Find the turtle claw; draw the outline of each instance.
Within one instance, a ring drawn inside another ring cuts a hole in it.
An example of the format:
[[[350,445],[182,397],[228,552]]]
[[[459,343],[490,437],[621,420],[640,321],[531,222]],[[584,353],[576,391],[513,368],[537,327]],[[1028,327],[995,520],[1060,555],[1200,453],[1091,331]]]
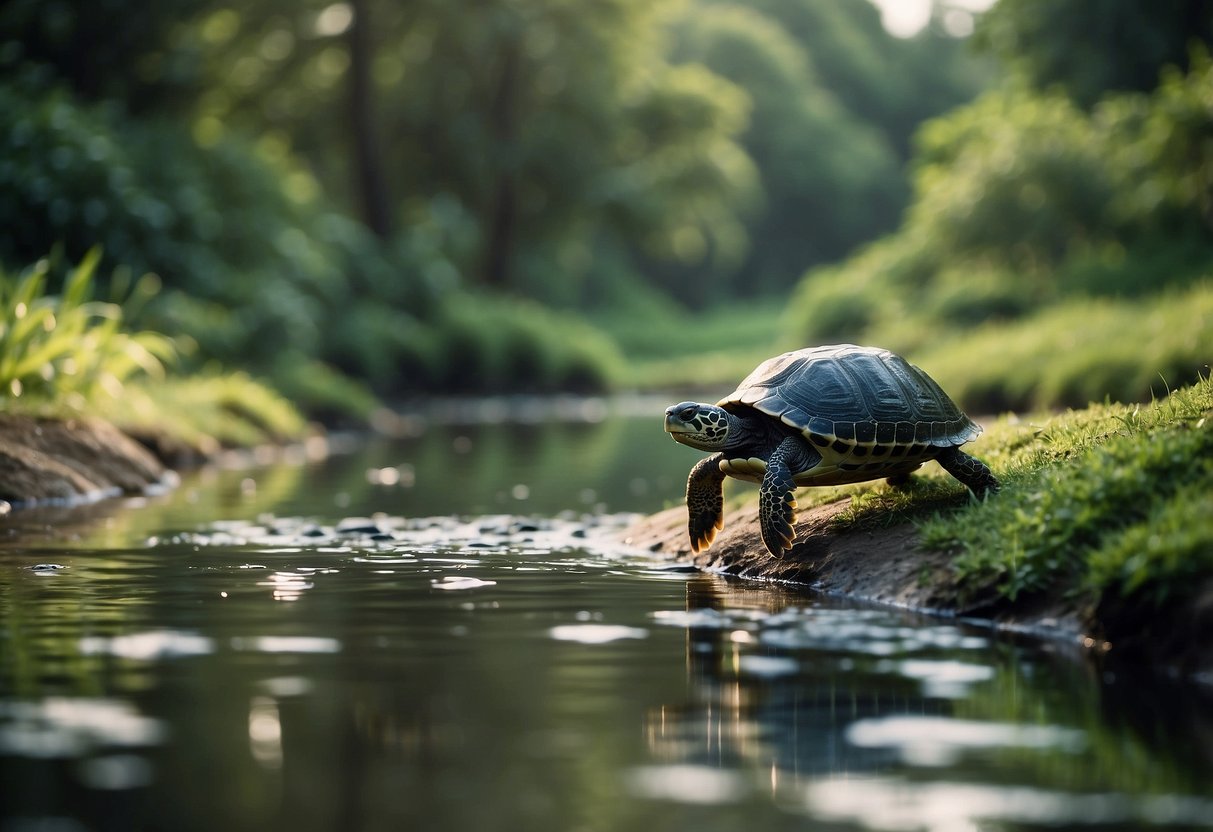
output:
[[[763,511],[761,518],[761,536],[765,546],[772,556],[782,558],[783,554],[792,548],[797,536],[794,525],[796,517],[795,511],[797,504],[790,492],[783,500],[771,507],[771,511]]]
[[[688,512],[688,534],[692,553],[697,553],[709,547],[724,524],[722,484],[725,476],[718,467],[723,455],[717,454],[702,460],[694,466],[688,479],[686,497]]]
[[[691,551],[696,554],[708,548],[714,541],[720,529],[723,529],[723,519],[718,517],[712,525],[708,526],[698,533],[692,530],[690,534],[691,542]]]

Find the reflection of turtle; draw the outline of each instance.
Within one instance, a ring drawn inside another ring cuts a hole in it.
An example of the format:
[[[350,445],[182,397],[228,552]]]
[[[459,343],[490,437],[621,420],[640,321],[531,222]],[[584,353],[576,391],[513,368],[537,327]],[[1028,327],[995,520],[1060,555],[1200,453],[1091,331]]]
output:
[[[794,489],[801,485],[827,485],[888,478],[893,485],[901,483],[924,462],[933,459],[980,498],[1000,485],[985,465],[958,448],[982,432],[924,372],[887,350],[838,344],[790,352],[763,362],[728,396],[715,405],[684,402],[666,409],[665,428],[677,442],[716,453],[693,466],[687,483],[688,527],[693,552],[708,547],[723,524],[722,485],[725,475],[761,483],[760,514],[762,539],[768,550],[778,558],[794,541]]]

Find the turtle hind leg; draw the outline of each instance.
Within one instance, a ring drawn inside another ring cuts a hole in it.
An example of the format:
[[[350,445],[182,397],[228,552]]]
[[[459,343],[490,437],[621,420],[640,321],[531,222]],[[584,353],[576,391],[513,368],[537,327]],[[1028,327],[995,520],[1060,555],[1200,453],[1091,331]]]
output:
[[[901,490],[909,489],[914,482],[914,478],[911,472],[903,472],[887,477],[885,481],[888,486],[894,489]]]
[[[941,467],[963,484],[969,488],[978,499],[983,499],[989,494],[1000,490],[1000,483],[987,466],[979,460],[954,447],[946,450],[936,458]]]
[[[760,492],[760,530],[764,545],[773,556],[781,558],[784,552],[792,547],[796,534],[794,527],[796,503],[794,495],[795,486],[794,477],[795,473],[809,469],[820,460],[820,455],[810,447],[799,437],[787,437],[769,457]]]
[[[723,493],[722,488],[725,475],[718,466],[724,458],[724,454],[715,454],[698,462],[692,469],[687,481],[686,500],[688,511],[688,528],[691,550],[696,553],[709,547],[723,525]]]

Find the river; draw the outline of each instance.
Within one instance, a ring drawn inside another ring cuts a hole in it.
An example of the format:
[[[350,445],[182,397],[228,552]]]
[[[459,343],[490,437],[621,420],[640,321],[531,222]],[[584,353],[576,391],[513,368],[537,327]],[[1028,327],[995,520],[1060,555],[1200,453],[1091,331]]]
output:
[[[194,473],[168,494],[84,507],[22,511],[5,520],[7,541],[0,549],[0,832],[108,830],[527,830],[531,832],[764,829],[865,830],[1213,829],[1213,697],[1200,685],[1098,666],[1066,645],[1002,637],[980,627],[818,597],[804,590],[687,571],[612,542],[626,514],[673,505],[696,454],[663,436],[657,406],[581,402],[557,413],[524,411],[521,423],[492,408],[474,423],[418,424],[410,437],[370,441],[324,459],[292,458]]]

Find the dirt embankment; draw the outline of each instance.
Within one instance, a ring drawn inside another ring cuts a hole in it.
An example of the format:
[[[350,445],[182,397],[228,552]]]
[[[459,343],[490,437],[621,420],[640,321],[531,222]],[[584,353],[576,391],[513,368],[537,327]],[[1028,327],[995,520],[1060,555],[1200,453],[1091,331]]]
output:
[[[827,594],[898,606],[916,611],[983,621],[1002,629],[1060,639],[1085,646],[1102,659],[1148,664],[1213,681],[1213,586],[1204,586],[1187,602],[1159,611],[1107,601],[1090,608],[1062,591],[1056,597],[1027,599],[1015,604],[993,596],[974,599],[959,591],[948,554],[921,549],[914,526],[906,521],[841,528],[833,520],[849,506],[849,498],[799,513],[796,524],[796,544],[781,560],[771,557],[760,541],[757,504],[726,511],[725,526],[709,549],[696,554],[690,551],[686,527],[686,508],[676,507],[646,518],[622,533],[627,544],[705,569],[752,579],[794,582]]]
[[[0,414],[0,499],[14,505],[78,501],[119,494],[139,493],[165,480],[170,474],[163,461],[147,447],[106,422],[83,418],[64,420]]]

